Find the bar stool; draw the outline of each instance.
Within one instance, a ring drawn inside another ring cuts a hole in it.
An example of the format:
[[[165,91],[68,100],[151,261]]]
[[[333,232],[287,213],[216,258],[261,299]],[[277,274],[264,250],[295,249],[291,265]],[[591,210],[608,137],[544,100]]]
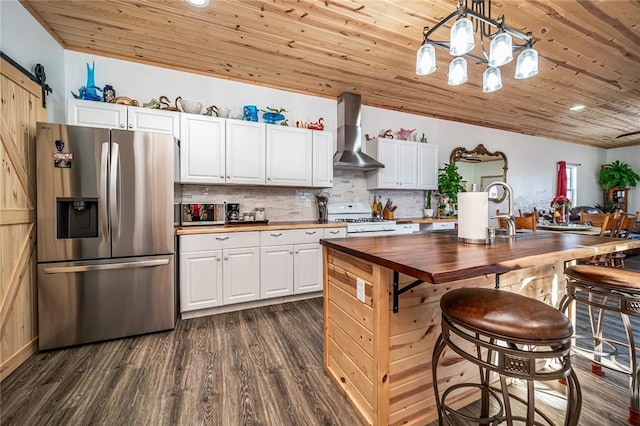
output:
[[[587,338],[589,347],[584,347],[581,336],[577,336],[572,351],[592,362],[592,373],[603,376],[602,367],[627,374],[631,377],[629,383],[630,401],[628,422],[633,425],[640,425],[640,369],[637,362],[635,342],[629,316],[640,316],[640,272],[601,266],[577,265],[566,269],[566,293],[560,305],[560,310],[564,312],[573,301],[587,305],[592,333]],[[606,338],[603,335],[604,311],[619,313],[625,330],[627,341],[622,342]],[[621,362],[618,358],[618,347],[628,349],[629,363]]]
[[[548,416],[535,407],[534,380],[555,380],[566,378],[567,403],[564,425],[577,425],[580,413],[582,396],[578,381],[570,362],[570,351],[573,329],[569,320],[558,310],[542,302],[518,294],[493,289],[465,288],[450,291],[441,298],[440,306],[442,311],[442,331],[436,342],[432,359],[433,384],[440,425],[447,423],[470,422],[477,424],[498,424],[503,422],[526,421],[527,425],[541,424],[541,418],[549,425],[554,424]],[[447,347],[479,368],[479,383],[462,383],[451,386],[440,396],[438,389],[437,368],[439,358]],[[474,417],[452,409],[447,400],[451,392],[464,388],[479,388],[481,392],[481,405],[479,417]],[[507,378],[523,379],[527,384],[527,401],[509,393]],[[526,417],[512,415],[511,400],[519,401],[527,407]],[[500,381],[500,389],[491,385],[491,373],[498,373]],[[491,399],[496,403],[490,413]]]

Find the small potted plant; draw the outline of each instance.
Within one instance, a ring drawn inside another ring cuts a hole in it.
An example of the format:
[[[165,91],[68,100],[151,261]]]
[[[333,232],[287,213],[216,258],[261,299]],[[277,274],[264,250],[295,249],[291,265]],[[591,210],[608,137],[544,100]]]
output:
[[[427,218],[431,218],[434,216],[434,212],[432,208],[432,204],[433,190],[427,190],[425,194],[425,208],[423,209],[424,217]]]
[[[438,179],[439,193],[441,194],[438,211],[440,217],[453,216],[457,210],[457,196],[459,192],[465,192],[465,188],[461,185],[462,177],[458,170],[457,166],[455,162],[444,164],[444,168],[439,169]]]

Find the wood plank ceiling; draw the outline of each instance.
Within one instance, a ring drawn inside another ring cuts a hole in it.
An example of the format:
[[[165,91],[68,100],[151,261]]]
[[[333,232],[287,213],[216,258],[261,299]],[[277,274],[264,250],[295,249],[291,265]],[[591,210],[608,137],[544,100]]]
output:
[[[363,104],[605,148],[640,144],[640,134],[616,138],[622,134],[640,131],[640,0],[513,0],[493,1],[493,17],[504,13],[507,25],[522,32],[532,32],[540,58],[540,73],[534,79],[514,80],[515,60],[502,68],[503,88],[492,94],[482,93],[482,65],[469,61],[469,81],[462,86],[450,87],[446,82],[448,65],[452,57],[441,49],[437,51],[439,69],[430,76],[415,76],[415,54],[422,41],[422,26],[432,26],[456,9],[456,0],[342,0],[306,1],[212,0],[206,8],[195,8],[180,0],[66,1],[22,0],[22,4],[68,49],[145,63],[335,99],[344,91],[361,93]],[[586,110],[574,112],[568,109],[575,104],[585,104]],[[440,39],[448,39],[448,26],[442,30]]]

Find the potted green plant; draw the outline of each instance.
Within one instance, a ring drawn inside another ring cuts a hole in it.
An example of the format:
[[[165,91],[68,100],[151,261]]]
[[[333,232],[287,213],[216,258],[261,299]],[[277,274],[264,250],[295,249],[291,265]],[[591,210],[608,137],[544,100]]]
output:
[[[434,191],[432,190],[427,190],[425,194],[425,208],[423,209],[424,217],[427,218],[431,218],[435,215],[433,213],[432,203],[432,199]]]
[[[462,176],[459,172],[455,162],[446,163],[443,168],[439,169],[438,180],[439,193],[441,194],[440,201],[438,208],[440,216],[449,216],[454,215],[457,209],[457,196],[459,192],[465,192],[465,188],[461,184]]]
[[[619,161],[615,161],[608,164],[604,164],[601,169],[599,179],[599,184],[606,190],[616,187],[623,189],[631,187],[635,187],[640,180],[640,176],[627,164]]]

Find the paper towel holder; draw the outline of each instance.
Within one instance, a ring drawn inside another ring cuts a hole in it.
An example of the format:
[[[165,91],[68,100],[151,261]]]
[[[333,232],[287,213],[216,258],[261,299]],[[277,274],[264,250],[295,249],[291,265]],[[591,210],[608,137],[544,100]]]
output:
[[[459,237],[457,239],[458,242],[470,244],[477,244],[488,245],[492,244],[495,240],[496,235],[495,228],[487,227],[486,230],[486,237],[483,239],[475,239],[471,238]]]

